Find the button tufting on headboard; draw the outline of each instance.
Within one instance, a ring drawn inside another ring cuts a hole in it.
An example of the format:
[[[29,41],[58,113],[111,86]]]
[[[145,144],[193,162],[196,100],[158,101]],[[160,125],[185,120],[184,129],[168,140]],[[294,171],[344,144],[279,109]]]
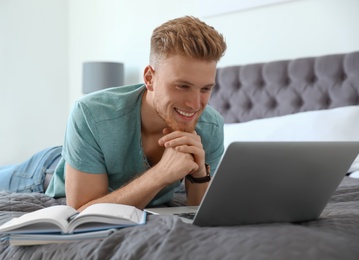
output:
[[[226,123],[244,122],[255,119],[272,117],[306,111],[333,108],[342,106],[359,105],[359,51],[354,53],[321,56],[282,61],[217,68],[216,83],[209,103],[222,114]]]

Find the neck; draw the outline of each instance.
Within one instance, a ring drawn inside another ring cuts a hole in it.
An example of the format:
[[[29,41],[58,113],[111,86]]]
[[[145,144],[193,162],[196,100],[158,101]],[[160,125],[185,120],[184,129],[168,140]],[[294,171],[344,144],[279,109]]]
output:
[[[148,91],[146,90],[144,94],[143,93],[141,108],[141,122],[142,134],[147,135],[153,135],[162,134],[163,130],[166,126],[164,122],[158,115],[154,108],[148,95]]]

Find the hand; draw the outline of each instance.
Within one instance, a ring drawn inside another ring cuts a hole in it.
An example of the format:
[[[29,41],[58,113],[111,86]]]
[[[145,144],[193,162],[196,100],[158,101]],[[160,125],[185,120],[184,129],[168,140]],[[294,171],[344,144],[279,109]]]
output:
[[[155,171],[161,173],[161,180],[167,185],[174,183],[174,182],[184,178],[187,174],[198,169],[198,165],[194,162],[194,158],[191,154],[179,152],[175,149],[171,147],[165,148],[164,152],[160,161],[153,168],[158,169]]]
[[[197,165],[197,167],[191,169],[193,170],[186,172],[191,174],[195,177],[201,177],[206,176],[205,161],[205,154],[201,140],[200,136],[194,131],[191,133],[186,132],[178,131],[171,132],[169,129],[165,128],[162,132],[166,135],[159,139],[159,145],[163,146],[167,149],[168,148],[172,148],[176,151],[182,153],[192,156],[193,160]]]

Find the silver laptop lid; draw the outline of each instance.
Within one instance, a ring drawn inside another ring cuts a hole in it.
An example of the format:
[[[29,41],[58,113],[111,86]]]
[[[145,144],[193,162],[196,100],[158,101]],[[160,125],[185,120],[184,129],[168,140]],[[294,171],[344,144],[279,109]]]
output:
[[[312,220],[318,218],[332,195],[345,175],[351,164],[359,152],[359,142],[234,142],[226,150],[196,215],[193,224],[201,226],[224,226],[276,222],[298,222]]]

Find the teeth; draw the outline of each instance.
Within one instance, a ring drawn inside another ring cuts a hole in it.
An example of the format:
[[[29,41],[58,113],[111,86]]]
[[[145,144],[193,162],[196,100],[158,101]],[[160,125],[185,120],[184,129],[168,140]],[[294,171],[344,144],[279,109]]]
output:
[[[177,109],[175,110],[180,114],[184,116],[189,117],[193,116],[195,113],[194,112],[192,113],[187,113],[183,111],[181,111]]]

